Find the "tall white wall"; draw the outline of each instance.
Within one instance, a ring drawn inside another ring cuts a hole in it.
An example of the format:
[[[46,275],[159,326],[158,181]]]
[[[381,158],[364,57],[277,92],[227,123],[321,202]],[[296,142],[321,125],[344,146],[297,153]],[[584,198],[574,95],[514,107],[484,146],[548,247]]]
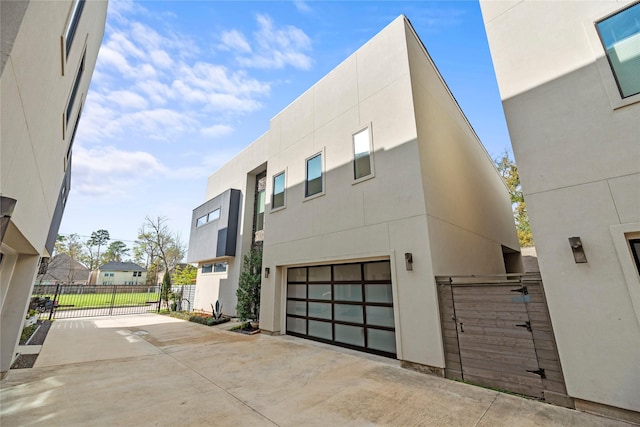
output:
[[[58,1],[2,2],[1,10],[2,52],[2,72],[0,80],[0,122],[0,195],[18,200],[0,250],[8,259],[0,265],[2,292],[1,322],[0,373],[8,371],[15,353],[40,256],[49,256],[44,248],[65,174],[65,160],[76,118],[86,95],[103,35],[107,8],[107,1],[86,1],[68,56],[62,51],[63,37],[72,9],[73,1]],[[69,125],[65,126],[64,116],[82,56],[86,50],[85,68],[70,115]]]
[[[551,317],[569,395],[578,399],[577,407],[591,408],[591,402],[640,412],[640,279],[633,263],[627,240],[640,232],[640,94],[623,100],[618,92],[594,23],[632,2],[626,1],[481,2],[482,10],[506,117],[527,205]],[[579,264],[574,261],[568,237],[581,237],[588,262]]]

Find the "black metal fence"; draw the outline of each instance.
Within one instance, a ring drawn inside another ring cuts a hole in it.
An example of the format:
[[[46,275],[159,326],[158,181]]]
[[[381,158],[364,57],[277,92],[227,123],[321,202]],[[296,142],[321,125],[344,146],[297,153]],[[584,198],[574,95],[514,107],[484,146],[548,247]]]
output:
[[[53,319],[101,316],[133,314],[138,314],[159,311],[160,287],[156,286],[149,287],[144,285],[35,285],[32,295],[32,309],[40,301],[41,318]]]

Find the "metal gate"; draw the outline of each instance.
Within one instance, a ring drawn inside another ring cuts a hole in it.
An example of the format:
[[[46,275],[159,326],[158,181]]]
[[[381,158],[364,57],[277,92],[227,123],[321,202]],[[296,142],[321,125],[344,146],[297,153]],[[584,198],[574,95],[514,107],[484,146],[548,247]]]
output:
[[[160,288],[156,286],[149,287],[142,285],[36,285],[32,291],[31,309],[40,298],[46,302],[40,305],[41,318],[53,319],[87,317],[146,313],[158,310],[158,304],[160,297]]]
[[[446,357],[445,376],[475,384],[525,395],[567,406],[573,406],[566,394],[566,390],[540,276],[513,276],[491,277],[493,278],[437,277],[441,320]]]

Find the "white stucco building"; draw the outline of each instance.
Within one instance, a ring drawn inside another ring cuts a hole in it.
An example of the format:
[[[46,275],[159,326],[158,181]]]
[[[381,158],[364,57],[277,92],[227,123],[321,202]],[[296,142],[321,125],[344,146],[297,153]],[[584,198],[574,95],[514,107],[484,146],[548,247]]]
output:
[[[481,0],[482,11],[505,113],[527,205],[550,313],[569,396],[573,397],[577,408],[640,422],[640,60],[640,4],[636,1],[534,1],[506,2]]]
[[[272,119],[268,131],[209,177],[204,204],[194,210],[188,260],[199,265],[195,308],[206,310],[219,298],[228,314],[234,313],[236,289],[244,255],[254,244],[263,247],[263,263],[260,326],[264,332],[298,336],[398,358],[406,364],[441,374],[445,364],[435,276],[449,274],[497,274],[521,270],[519,250],[507,188],[406,17],[402,15]]]
[[[70,188],[72,148],[76,130],[104,32],[108,1],[62,0],[58,1],[2,1],[0,8],[1,45],[0,82],[1,86],[0,201],[0,319],[1,336],[0,349],[0,371],[3,376],[9,369],[14,358],[30,296],[41,258],[50,258]]]

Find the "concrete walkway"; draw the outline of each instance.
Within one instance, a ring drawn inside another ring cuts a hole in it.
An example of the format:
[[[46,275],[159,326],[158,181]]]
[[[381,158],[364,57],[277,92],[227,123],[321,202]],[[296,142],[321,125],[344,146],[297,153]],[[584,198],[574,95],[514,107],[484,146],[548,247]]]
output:
[[[289,337],[273,337],[261,334],[249,336],[157,315],[147,314],[102,318],[57,320],[51,329],[34,368],[11,371],[0,384],[0,426],[201,426],[375,426],[625,426],[629,424],[401,369],[396,361],[339,349]]]

